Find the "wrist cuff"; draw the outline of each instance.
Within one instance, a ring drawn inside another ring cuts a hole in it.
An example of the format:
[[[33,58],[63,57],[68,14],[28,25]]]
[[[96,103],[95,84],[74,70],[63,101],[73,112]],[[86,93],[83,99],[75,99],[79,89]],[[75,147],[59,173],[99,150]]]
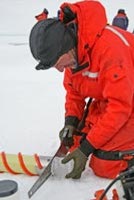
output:
[[[83,140],[79,148],[87,157],[92,153],[93,153],[93,152],[95,149],[86,139],[84,140]]]
[[[65,126],[68,125],[75,126],[73,127],[77,128],[79,121],[79,119],[77,117],[73,116],[68,116],[66,117],[65,118]]]

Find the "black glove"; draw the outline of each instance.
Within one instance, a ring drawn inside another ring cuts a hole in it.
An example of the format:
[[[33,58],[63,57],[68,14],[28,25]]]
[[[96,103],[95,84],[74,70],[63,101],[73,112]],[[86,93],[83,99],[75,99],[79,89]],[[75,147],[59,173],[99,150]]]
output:
[[[70,147],[74,144],[73,137],[74,133],[76,133],[76,130],[79,123],[79,119],[75,116],[66,116],[65,119],[65,124],[64,128],[60,131],[59,135],[60,139],[64,144],[66,146]]]
[[[73,139],[73,135],[75,131],[76,130],[74,126],[70,125],[68,125],[64,126],[64,128],[59,132],[59,136],[62,143],[63,142],[65,146],[71,147],[74,143]]]
[[[78,178],[80,178],[82,173],[85,169],[86,163],[88,159],[88,157],[95,149],[86,139],[81,143],[80,147],[75,150],[66,156],[62,161],[63,165],[64,164],[68,162],[73,159],[74,161],[74,167],[72,171],[68,174],[67,173],[66,178],[80,179]]]
[[[86,155],[82,153],[78,147],[77,149],[76,149],[72,152],[67,155],[62,161],[62,164],[66,164],[68,162],[73,159],[74,163],[73,170],[64,177],[68,178],[78,179],[80,178],[82,173],[85,169],[86,163],[88,158],[85,156]]]

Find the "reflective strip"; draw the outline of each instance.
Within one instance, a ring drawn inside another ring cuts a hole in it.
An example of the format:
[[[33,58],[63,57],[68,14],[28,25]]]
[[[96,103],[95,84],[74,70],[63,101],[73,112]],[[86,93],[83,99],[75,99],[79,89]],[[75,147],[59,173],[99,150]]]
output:
[[[125,45],[130,46],[130,45],[126,39],[122,34],[112,27],[110,26],[106,26],[106,30],[107,29],[111,31],[117,35],[125,44]]]
[[[91,78],[97,78],[99,73],[100,72],[94,72],[86,71],[82,73],[83,76],[87,76]]]

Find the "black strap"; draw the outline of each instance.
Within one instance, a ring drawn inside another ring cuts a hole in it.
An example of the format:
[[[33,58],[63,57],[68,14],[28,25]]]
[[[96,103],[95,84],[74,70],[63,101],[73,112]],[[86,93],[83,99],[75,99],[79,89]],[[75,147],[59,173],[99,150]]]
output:
[[[86,105],[82,118],[77,127],[77,130],[81,131],[84,126],[86,118],[88,114],[90,105],[92,101],[92,97],[91,99],[90,97]]]
[[[101,159],[108,160],[123,160],[123,156],[125,155],[126,151],[122,152],[124,151],[120,152],[122,151],[109,151],[99,150],[95,150],[93,153],[93,155]]]
[[[84,63],[83,65],[79,65],[76,69],[72,69],[72,72],[73,74],[86,68],[89,66],[89,62]]]
[[[134,159],[134,149],[130,150],[122,151],[106,151],[102,150],[98,149],[100,150],[95,150],[93,153],[93,155],[101,159],[106,160],[129,160],[129,156],[131,160],[133,157]]]

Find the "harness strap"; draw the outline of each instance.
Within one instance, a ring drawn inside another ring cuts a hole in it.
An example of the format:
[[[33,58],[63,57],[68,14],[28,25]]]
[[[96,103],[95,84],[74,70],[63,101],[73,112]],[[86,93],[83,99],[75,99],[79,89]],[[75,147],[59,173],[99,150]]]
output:
[[[102,150],[98,149],[100,150],[95,150],[93,153],[93,155],[101,159],[108,160],[126,160],[131,161],[129,160],[134,160],[134,149],[130,150],[120,151],[108,151]]]
[[[97,150],[93,152],[93,155],[101,159],[108,160],[122,160],[122,158],[120,156],[120,151],[107,151],[101,150]]]

